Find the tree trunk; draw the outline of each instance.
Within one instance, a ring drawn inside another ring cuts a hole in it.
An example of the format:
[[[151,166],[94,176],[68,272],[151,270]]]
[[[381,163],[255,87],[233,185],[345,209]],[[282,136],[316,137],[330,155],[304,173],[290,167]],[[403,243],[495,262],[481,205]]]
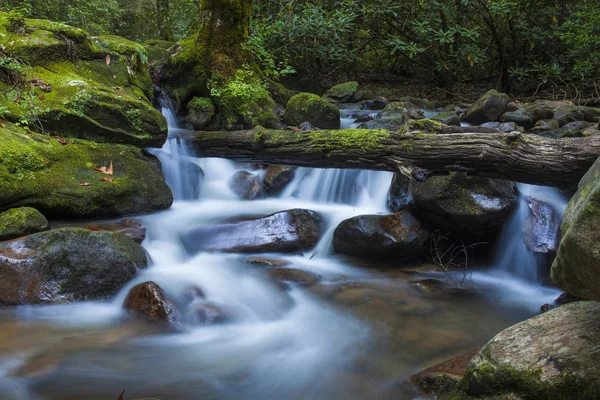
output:
[[[169,0],[157,0],[157,22],[159,31],[159,35],[161,40],[170,41],[174,40],[169,18]]]
[[[199,132],[184,134],[199,157],[217,157],[246,162],[256,162],[322,168],[351,168],[400,172],[421,182],[431,175],[445,174],[452,171],[481,175],[538,185],[546,185],[566,189],[574,187],[600,155],[600,136],[581,138],[549,139],[538,136],[515,133],[471,133],[427,134],[420,132],[405,133],[382,130],[322,130],[306,132],[267,130],[260,127],[249,131],[227,132]],[[445,127],[445,132],[451,132],[451,128]]]

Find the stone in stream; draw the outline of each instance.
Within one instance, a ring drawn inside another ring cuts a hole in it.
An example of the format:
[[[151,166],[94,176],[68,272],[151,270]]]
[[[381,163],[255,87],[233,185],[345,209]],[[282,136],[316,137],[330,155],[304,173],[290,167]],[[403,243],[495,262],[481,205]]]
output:
[[[269,269],[265,272],[265,276],[275,282],[283,288],[286,288],[290,285],[298,285],[306,287],[316,284],[321,278],[319,276],[307,271],[293,268],[284,268],[278,267]]]
[[[20,208],[16,208],[0,213],[0,241],[3,241],[13,239],[35,233],[45,231],[50,229],[49,222],[40,212],[33,208],[29,207],[22,207]]]
[[[335,86],[330,89],[322,96],[325,100],[336,103],[355,103],[361,100],[361,95],[358,91],[359,86],[358,82],[353,81],[340,84]]]
[[[410,179],[402,174],[397,173],[393,176],[388,195],[387,200],[389,209],[394,212],[403,211],[409,207],[410,199],[410,193],[409,189],[410,185]]]
[[[282,191],[290,182],[292,182],[295,176],[295,168],[287,166],[270,166],[266,169],[263,181],[263,186],[264,190],[267,195],[275,195]]]
[[[193,229],[182,237],[183,244],[189,252],[208,251],[219,251],[233,253],[261,253],[270,252],[293,253],[314,248],[320,239],[322,232],[322,221],[318,214],[310,210],[295,209],[276,213],[262,218],[214,225],[206,225]]]
[[[174,304],[167,299],[161,287],[153,282],[149,281],[134,286],[129,292],[123,304],[123,308],[133,315],[140,316],[152,322],[167,324],[181,324],[182,320],[181,316]]]
[[[233,315],[231,311],[226,310],[226,308],[217,304],[206,302],[200,302],[192,305],[188,311],[189,317],[194,324],[199,325],[207,325],[222,324],[228,322],[233,319]]]
[[[260,257],[251,257],[246,260],[250,264],[269,267],[283,267],[289,265],[289,263],[283,260],[271,259]]]
[[[454,112],[450,111],[446,111],[436,115],[432,119],[446,125],[453,126],[461,126],[461,123],[458,115]]]
[[[436,229],[453,234],[466,242],[491,241],[496,237],[518,204],[518,199],[513,182],[479,177],[472,177],[459,173],[452,173],[447,176],[434,176],[423,182],[411,182],[410,189],[413,199],[414,209]]]
[[[246,171],[239,171],[233,175],[229,182],[229,186],[231,189],[239,198],[247,200],[254,200],[265,196],[258,176]]]
[[[501,115],[499,120],[504,123],[507,122],[512,122],[522,127],[527,130],[533,128],[534,126],[533,120],[528,116],[524,114],[517,112],[506,112]]]
[[[143,248],[125,235],[119,233],[91,231],[86,229],[63,228],[46,232],[38,233],[14,240],[0,243],[0,305],[64,303],[80,300],[103,300],[111,298],[136,275],[139,268],[145,268],[148,262],[146,254]]]
[[[488,122],[497,121],[499,118],[505,111],[510,99],[508,95],[499,92],[495,90],[490,90],[477,100],[468,110],[465,115],[464,120],[469,123],[479,125]]]
[[[576,296],[572,295],[568,293],[563,293],[557,298],[556,298],[553,304],[545,304],[539,309],[542,313],[558,307],[562,305],[568,304],[574,302],[582,301],[586,300]]]
[[[308,122],[317,127],[323,129],[340,129],[340,113],[338,107],[315,94],[309,93],[300,93],[291,98],[287,105],[284,117],[284,121],[287,125],[296,126],[304,122]]]
[[[374,100],[365,100],[361,102],[360,103],[360,109],[364,110],[377,111],[383,110],[389,103],[387,100],[380,99],[376,99]]]
[[[335,230],[333,240],[334,249],[339,253],[362,258],[378,260],[382,258],[389,258],[399,262],[406,262],[419,259],[429,248],[430,232],[423,228],[417,219],[408,211],[387,215],[368,215],[353,217],[342,222]]]
[[[531,252],[541,254],[554,254],[558,249],[560,241],[560,225],[562,221],[562,216],[550,205],[542,201],[530,197],[528,200],[529,213],[524,233],[524,239],[526,246]]]
[[[209,124],[216,114],[216,109],[214,104],[210,98],[195,97],[187,104],[188,112],[185,118],[185,121],[192,125],[193,129],[198,131],[204,129]]]
[[[88,225],[88,229],[122,233],[137,243],[141,244],[144,240],[146,236],[146,229],[142,223],[134,219],[128,218],[122,220],[118,222],[108,223],[100,223],[92,224]]]
[[[585,114],[579,107],[575,106],[565,106],[558,109],[554,112],[553,119],[557,120],[561,127],[569,123],[577,121],[585,121]]]

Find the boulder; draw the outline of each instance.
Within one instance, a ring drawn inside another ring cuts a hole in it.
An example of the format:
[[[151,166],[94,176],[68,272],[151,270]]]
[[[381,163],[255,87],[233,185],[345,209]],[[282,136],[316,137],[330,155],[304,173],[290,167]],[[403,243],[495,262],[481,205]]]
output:
[[[443,231],[453,233],[465,241],[485,241],[492,240],[500,231],[518,204],[518,198],[513,183],[503,180],[496,180],[479,177],[471,177],[458,173],[452,173],[448,176],[435,176],[422,183],[411,182],[410,190],[413,197],[414,208],[434,227]]]
[[[533,120],[533,122],[536,123],[540,120],[551,120],[554,116],[554,112],[558,107],[567,105],[561,102],[555,102],[543,100],[539,100],[532,103],[528,104],[524,107],[523,113]]]
[[[583,106],[579,106],[579,110],[583,112],[584,116],[584,120],[591,123],[596,123],[600,122],[600,108],[589,107]]]
[[[597,230],[600,225],[600,158],[593,165],[580,182],[576,193],[571,200],[565,212],[561,228],[562,238],[557,255],[551,269],[551,276],[554,284],[567,292],[580,297],[600,301],[600,243],[597,239]]]
[[[269,269],[265,272],[265,276],[276,283],[282,288],[286,288],[292,285],[297,285],[307,287],[311,286],[317,283],[321,278],[317,275],[307,271],[293,268],[284,268],[278,267]]]
[[[295,209],[273,214],[262,218],[217,225],[205,225],[192,230],[183,237],[183,243],[189,252],[208,251],[219,251],[233,253],[259,253],[272,252],[291,253],[314,248],[320,239],[322,231],[321,218],[314,212],[309,210]]]
[[[64,228],[46,232],[38,233],[18,239],[0,243],[0,274],[3,278],[0,282],[0,305],[63,303],[80,300],[105,300],[111,298],[136,275],[139,268],[145,268],[148,262],[145,251],[141,246],[122,234],[118,233],[91,231],[85,229]]]
[[[532,129],[534,132],[547,131],[556,130],[560,128],[558,121],[551,119],[544,119],[542,120],[538,120],[535,124],[534,128]]]
[[[374,100],[365,100],[361,102],[360,103],[360,109],[362,110],[379,111],[384,109],[389,103],[387,100],[380,99],[376,99]]]
[[[396,109],[393,111],[385,111],[376,117],[376,118],[364,123],[360,126],[361,128],[372,129],[383,129],[392,130],[392,131],[401,129],[406,123],[408,119],[407,110],[405,109]]]
[[[406,114],[409,119],[414,120],[418,120],[425,119],[425,116],[423,112],[419,109],[415,108],[410,108],[412,109],[408,109]]]
[[[0,214],[0,241],[13,239],[35,233],[45,231],[50,229],[49,222],[40,212],[33,208],[27,207],[22,207],[20,208],[14,208]]]
[[[478,125],[488,122],[498,121],[497,120],[505,111],[510,99],[508,95],[499,92],[495,90],[490,90],[475,102],[468,110],[465,115],[464,120],[470,123]]]
[[[104,217],[146,213],[170,207],[173,201],[171,190],[164,179],[158,159],[138,147],[119,145],[94,143],[82,140],[62,142],[53,137],[26,132],[16,125],[5,123],[5,127],[0,130],[0,210],[24,206],[33,207],[49,218],[77,218]],[[101,181],[106,175],[96,170],[96,166],[109,167],[112,162],[113,168],[112,182]]]
[[[359,85],[358,82],[353,81],[337,85],[328,90],[323,96],[325,100],[336,103],[346,103],[357,102],[361,100],[358,90]]]
[[[553,119],[557,120],[561,127],[575,121],[582,121],[586,118],[584,112],[580,110],[578,106],[565,106],[556,110],[554,113]]]
[[[281,84],[277,82],[271,80],[267,80],[267,89],[272,98],[276,103],[280,105],[285,109],[290,99],[294,96],[294,92],[286,88]]]
[[[295,176],[295,168],[287,166],[269,166],[266,170],[263,180],[263,184],[264,190],[267,195],[275,195],[281,192],[288,184],[292,182]]]
[[[210,98],[198,97],[194,97],[187,105],[188,113],[184,120],[193,126],[194,130],[201,130],[208,126],[216,114],[216,109],[214,104]]]
[[[123,308],[133,315],[139,316],[152,322],[166,324],[181,324],[181,316],[173,303],[167,300],[161,287],[153,282],[149,281],[134,286],[129,292],[123,304]]]
[[[500,116],[500,121],[505,123],[512,122],[522,127],[527,130],[533,128],[534,124],[532,119],[526,115],[518,112],[506,112]]]
[[[308,122],[317,127],[323,129],[340,129],[340,113],[338,108],[333,104],[323,99],[317,95],[309,93],[301,93],[292,97],[289,101],[287,105],[284,117],[285,123],[292,126],[296,126],[304,122]]]
[[[600,398],[600,353],[597,348],[600,341],[600,302],[577,302],[560,307],[511,327],[497,335],[478,352],[470,362],[463,379],[459,384],[454,398],[501,399],[507,398],[521,399],[592,400]]]
[[[540,254],[555,254],[558,249],[560,241],[560,225],[562,221],[562,217],[551,205],[533,198],[528,198],[529,213],[524,233],[524,240],[527,247],[530,251]]]
[[[499,131],[509,133],[509,132],[518,131],[522,132],[525,130],[524,129],[513,122],[488,122],[486,123],[481,125],[481,127],[491,128]]]
[[[461,126],[461,123],[458,115],[454,112],[450,111],[446,111],[436,115],[432,119],[446,125],[453,126]]]
[[[430,232],[423,228],[417,219],[408,211],[387,215],[367,215],[354,217],[344,221],[336,228],[333,238],[333,246],[337,253],[368,259],[380,260],[382,258],[388,258],[400,262],[405,262],[417,260],[429,250]]]
[[[393,176],[388,195],[388,206],[391,211],[396,212],[403,211],[409,207],[410,199],[410,194],[409,189],[410,183],[410,179],[403,175],[398,173]]]
[[[233,175],[229,182],[229,186],[236,195],[242,199],[249,200],[254,200],[265,196],[258,176],[246,171],[239,171]]]
[[[406,108],[417,108],[427,110],[434,110],[440,105],[435,102],[431,101],[427,99],[420,98],[408,96],[405,96],[398,99],[397,98],[397,102],[406,104]]]
[[[88,229],[98,231],[107,231],[112,232],[121,233],[125,235],[137,243],[141,244],[144,240],[146,236],[146,229],[142,223],[136,220],[129,218],[122,220],[118,222],[106,223],[93,223],[88,225]]]

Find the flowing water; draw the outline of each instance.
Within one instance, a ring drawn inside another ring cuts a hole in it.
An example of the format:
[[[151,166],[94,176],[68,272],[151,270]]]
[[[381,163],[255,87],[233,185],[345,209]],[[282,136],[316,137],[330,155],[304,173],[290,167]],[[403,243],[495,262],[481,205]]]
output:
[[[375,265],[334,255],[331,243],[334,228],[345,218],[362,214],[387,213],[386,198],[392,174],[383,172],[299,169],[294,180],[278,198],[251,201],[238,201],[226,182],[241,167],[233,162],[216,159],[196,159],[177,136],[176,119],[166,107],[164,112],[170,123],[170,137],[163,149],[156,151],[177,200],[170,210],[138,218],[148,227],[147,237],[143,244],[152,259],[152,266],[139,274],[112,302],[33,307],[27,306],[0,310],[0,399],[25,400],[115,399],[126,388],[125,399],[152,397],[165,400],[198,399],[414,399],[420,396],[403,383],[408,376],[432,364],[481,345],[503,329],[535,314],[542,304],[553,301],[559,291],[540,285],[527,271],[537,268],[536,260],[531,261],[519,237],[527,210],[518,209],[500,240],[497,267],[473,275],[475,292],[460,296],[422,292],[409,283],[419,278],[446,278],[429,265],[398,269],[393,265]],[[179,238],[192,228],[248,216],[261,216],[293,208],[307,208],[322,214],[328,227],[316,250],[304,255],[267,255],[320,275],[323,279],[314,288],[283,291],[265,278],[261,269],[247,264],[247,256],[207,253],[189,256]],[[226,308],[235,317],[232,323],[171,331],[128,318],[120,307],[130,287],[149,280],[158,283],[172,299],[181,299],[190,286],[200,287],[210,301]],[[565,203],[553,190],[521,186],[521,192],[547,193],[560,209]],[[351,128],[354,121],[343,120]]]

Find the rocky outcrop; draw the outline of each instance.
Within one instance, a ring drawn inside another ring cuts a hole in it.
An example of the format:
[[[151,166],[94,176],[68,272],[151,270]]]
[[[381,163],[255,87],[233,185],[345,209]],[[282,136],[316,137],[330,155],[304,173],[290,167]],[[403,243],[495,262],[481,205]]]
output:
[[[323,99],[331,102],[338,103],[353,103],[357,102],[361,100],[361,96],[358,92],[358,88],[359,86],[358,82],[353,81],[351,82],[343,83],[335,86],[330,89],[323,95]]]
[[[417,219],[408,211],[387,215],[368,215],[354,217],[344,221],[337,227],[334,233],[333,242],[334,249],[339,253],[347,255],[376,260],[387,258],[400,262],[413,261],[420,258],[429,248],[430,232],[423,228]]]
[[[464,120],[470,123],[478,125],[487,122],[497,121],[499,118],[505,111],[510,99],[508,95],[499,92],[495,90],[490,90],[475,102],[468,110],[465,115]]]
[[[129,292],[123,304],[123,308],[130,313],[152,322],[164,324],[182,324],[181,316],[175,306],[168,300],[167,300],[161,287],[153,282],[149,281],[134,286]]]
[[[323,129],[340,129],[340,113],[338,108],[331,103],[314,94],[308,93],[300,93],[291,98],[287,105],[284,116],[284,122],[289,125],[296,126],[304,122],[308,122],[317,127]]]
[[[49,218],[103,217],[145,213],[170,207],[173,200],[171,191],[163,177],[158,159],[137,147],[120,145],[92,143],[84,140],[63,141],[47,135],[28,134],[21,128],[6,122],[4,129],[0,129],[0,210],[24,206],[33,207]],[[108,175],[98,171],[99,167],[109,168],[112,162],[113,174]]]
[[[555,260],[552,266],[551,275],[553,283],[567,292],[581,297],[600,301],[600,243],[597,237],[597,230],[600,225],[600,158],[594,164],[581,181],[577,192],[571,200],[566,210],[561,228],[562,240]]]
[[[434,227],[445,232],[451,232],[466,241],[490,241],[498,234],[517,205],[518,199],[513,184],[507,181],[476,177],[471,177],[458,173],[453,173],[448,176],[440,176],[432,177],[423,183],[411,182],[411,192],[415,209]]]
[[[218,251],[234,253],[255,253],[274,252],[291,253],[314,248],[321,236],[321,218],[314,212],[309,210],[295,209],[277,213],[261,218],[219,225],[206,225],[192,230],[183,237],[183,242],[189,252],[208,251]]]
[[[18,239],[0,243],[0,275],[4,278],[0,279],[0,305],[63,303],[79,300],[99,300],[110,299],[137,274],[137,269],[147,267],[147,257],[143,248],[123,234],[70,228],[64,228],[46,232],[38,233]]]
[[[8,240],[20,237],[39,232],[45,231],[50,229],[49,222],[40,212],[33,208],[27,207],[23,207],[21,208],[14,208],[0,214],[0,241]]]

